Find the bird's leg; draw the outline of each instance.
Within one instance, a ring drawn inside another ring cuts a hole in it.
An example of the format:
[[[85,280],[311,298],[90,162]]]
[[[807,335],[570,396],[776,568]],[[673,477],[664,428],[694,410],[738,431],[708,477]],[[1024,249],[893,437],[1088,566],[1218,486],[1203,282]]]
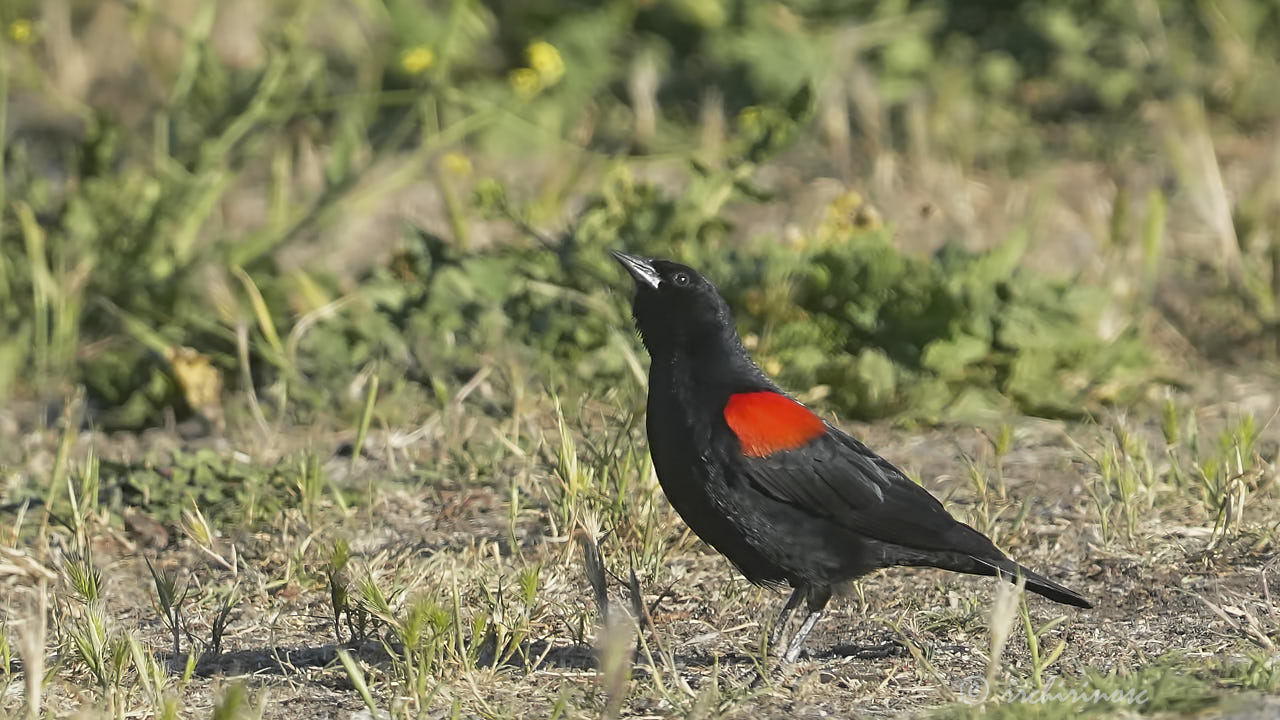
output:
[[[771,652],[780,657],[782,653],[780,644],[786,627],[794,610],[808,592],[808,585],[801,584],[796,586],[782,608],[775,622],[769,638],[769,647]]]
[[[790,642],[784,657],[787,663],[793,662],[797,659],[808,636],[822,616],[826,605],[831,597],[831,589],[827,587],[809,587],[807,606],[809,613],[802,625]]]
[[[793,637],[784,656],[785,661],[789,663],[795,661],[798,657],[802,649],[805,640],[823,614],[822,610],[811,611],[797,632]]]

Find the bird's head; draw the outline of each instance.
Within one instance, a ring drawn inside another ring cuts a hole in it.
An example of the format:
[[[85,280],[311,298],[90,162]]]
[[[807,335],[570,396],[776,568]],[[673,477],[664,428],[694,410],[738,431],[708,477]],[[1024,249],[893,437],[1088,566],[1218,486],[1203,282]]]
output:
[[[633,311],[639,331],[651,353],[660,348],[677,348],[728,334],[736,338],[732,316],[725,300],[711,283],[690,267],[669,260],[644,258],[614,251],[614,256],[633,278],[635,289]]]

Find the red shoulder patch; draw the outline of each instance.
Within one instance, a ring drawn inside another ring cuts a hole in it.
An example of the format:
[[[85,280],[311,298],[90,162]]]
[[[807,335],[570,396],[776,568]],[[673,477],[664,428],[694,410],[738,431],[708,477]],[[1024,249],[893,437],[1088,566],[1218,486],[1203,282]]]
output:
[[[802,405],[781,394],[767,391],[731,394],[723,412],[725,420],[740,442],[744,454],[754,457],[765,457],[779,451],[799,448],[825,432],[826,428],[820,417]]]

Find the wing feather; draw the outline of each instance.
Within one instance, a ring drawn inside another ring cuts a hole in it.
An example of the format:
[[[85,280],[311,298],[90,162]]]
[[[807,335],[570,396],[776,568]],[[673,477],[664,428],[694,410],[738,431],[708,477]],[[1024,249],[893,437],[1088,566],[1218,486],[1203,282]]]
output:
[[[776,452],[765,457],[738,456],[733,464],[741,469],[746,482],[757,491],[777,501],[794,505],[813,515],[829,520],[860,534],[886,542],[923,550],[967,551],[975,533],[952,517],[935,497],[905,476],[900,470],[856,440],[836,428],[828,427],[828,431],[801,448]]]

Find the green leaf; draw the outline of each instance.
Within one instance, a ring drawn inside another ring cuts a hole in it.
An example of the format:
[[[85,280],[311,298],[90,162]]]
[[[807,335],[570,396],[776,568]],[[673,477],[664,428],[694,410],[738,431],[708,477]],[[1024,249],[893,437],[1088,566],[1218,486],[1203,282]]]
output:
[[[991,350],[989,342],[969,335],[960,335],[954,338],[938,340],[930,343],[926,346],[921,359],[922,366],[948,378],[956,378],[964,374],[966,368],[986,357]]]

